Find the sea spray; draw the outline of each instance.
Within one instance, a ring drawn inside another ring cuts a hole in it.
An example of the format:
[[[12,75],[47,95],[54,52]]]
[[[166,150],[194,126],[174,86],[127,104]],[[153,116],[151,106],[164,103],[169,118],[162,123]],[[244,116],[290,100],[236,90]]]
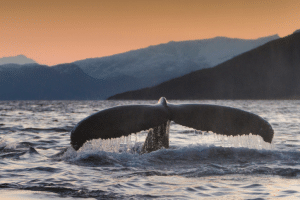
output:
[[[6,140],[4,138],[0,138],[0,149],[1,149],[5,148],[6,144]]]

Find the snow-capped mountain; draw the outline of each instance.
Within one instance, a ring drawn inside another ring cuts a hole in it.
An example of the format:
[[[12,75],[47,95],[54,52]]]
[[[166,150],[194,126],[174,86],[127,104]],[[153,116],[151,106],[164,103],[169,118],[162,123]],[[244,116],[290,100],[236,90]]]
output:
[[[6,57],[0,58],[0,65],[9,64],[18,64],[20,65],[25,64],[29,64],[36,63],[35,61],[23,55],[17,55],[19,56]]]
[[[253,40],[237,39],[222,37],[218,37],[210,39],[199,40],[178,42],[173,42],[148,47],[143,49],[135,50],[124,53],[106,57],[98,58],[92,58],[73,62],[76,64],[86,73],[91,76],[98,79],[107,80],[113,78],[116,80],[121,80],[125,77],[136,81],[136,84],[129,84],[131,85],[127,90],[137,89],[152,86],[171,79],[200,69],[213,67],[240,54],[262,45],[280,37],[277,35],[266,37]]]
[[[299,77],[300,71],[300,32],[294,32],[293,34],[273,41],[237,56],[212,68],[199,70],[177,78],[167,81],[156,86],[115,95],[109,98],[114,100],[127,99],[158,99],[162,96],[168,99],[180,99],[184,100],[205,99],[300,99],[300,81]]]

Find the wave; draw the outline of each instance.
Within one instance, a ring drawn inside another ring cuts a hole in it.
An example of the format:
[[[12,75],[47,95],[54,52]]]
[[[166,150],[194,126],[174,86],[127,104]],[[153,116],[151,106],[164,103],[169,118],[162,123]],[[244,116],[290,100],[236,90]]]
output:
[[[18,131],[29,132],[35,133],[48,132],[70,132],[73,128],[73,126],[69,126],[54,128],[30,128],[32,127],[28,128],[16,127],[1,127],[0,125],[0,131],[7,131],[14,132]]]
[[[31,132],[37,133],[42,132],[69,132],[71,131],[73,127],[67,126],[66,127],[56,128],[28,128],[20,129],[20,131]]]
[[[0,188],[3,189],[18,189],[34,191],[39,191],[50,192],[58,194],[62,197],[66,197],[87,198],[108,199],[112,199],[119,198],[122,196],[113,193],[111,192],[107,192],[100,190],[91,190],[80,188],[76,189],[65,186],[57,186],[57,184],[49,183],[39,183],[39,186],[26,186],[18,184],[11,184],[3,183],[5,184],[0,184]]]
[[[58,153],[52,156],[43,156],[47,159],[66,162],[76,165],[103,167],[111,167],[116,168],[121,171],[127,169],[137,169],[140,171],[133,170],[133,172],[124,176],[134,176],[138,175],[143,176],[150,175],[167,176],[174,175],[188,177],[200,177],[207,176],[236,174],[253,175],[277,175],[287,177],[296,177],[300,176],[300,151],[287,151],[260,149],[254,149],[242,147],[226,147],[211,145],[196,144],[185,146],[172,146],[168,149],[162,149],[146,154],[140,154],[143,142],[130,143],[130,138],[122,138],[116,141],[108,140],[95,140],[87,142],[80,150],[76,151],[71,147],[64,148]],[[33,156],[40,153],[34,148],[35,144],[30,142],[8,143],[2,139],[0,142],[0,159],[21,158],[28,159],[27,155]]]
[[[143,143],[139,143],[129,149],[121,145],[120,151],[105,151],[99,147],[99,149],[89,146],[77,151],[70,147],[61,155],[60,159],[77,165],[96,166],[117,167],[121,170],[128,168],[147,169],[145,173],[143,169],[140,175],[148,174],[153,175],[150,171],[157,175],[165,176],[174,175],[178,175],[188,177],[197,177],[217,175],[236,174],[243,174],[248,175],[252,174],[275,175],[291,177],[296,177],[300,175],[300,152],[296,151],[284,151],[266,150],[252,149],[240,147],[239,148],[229,147],[219,147],[212,145],[191,145],[184,147],[172,147],[169,149],[162,149],[146,154],[140,155],[138,150]],[[128,174],[125,176],[133,176],[137,174]],[[168,168],[167,172],[161,169]]]

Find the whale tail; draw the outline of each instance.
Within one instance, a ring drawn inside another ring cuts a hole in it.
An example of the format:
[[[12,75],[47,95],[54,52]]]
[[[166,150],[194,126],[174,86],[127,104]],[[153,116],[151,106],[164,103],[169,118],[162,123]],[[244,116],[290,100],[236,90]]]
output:
[[[274,132],[271,126],[267,121],[255,114],[238,109],[224,106],[200,104],[169,104],[163,96],[156,105],[134,105],[120,106],[107,109],[94,114],[86,118],[77,124],[73,129],[71,133],[71,145],[77,151],[86,141],[99,138],[106,139],[115,138],[125,136],[145,130],[150,130],[142,151],[149,152],[163,147],[168,148],[169,144],[169,133],[168,133],[170,121],[202,131],[211,131],[215,133],[229,136],[244,135],[252,134],[261,136],[265,142],[271,143],[273,138]]]

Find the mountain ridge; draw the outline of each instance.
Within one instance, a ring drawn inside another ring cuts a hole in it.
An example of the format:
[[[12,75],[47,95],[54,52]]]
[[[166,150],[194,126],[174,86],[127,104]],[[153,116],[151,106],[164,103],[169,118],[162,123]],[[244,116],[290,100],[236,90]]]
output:
[[[189,73],[181,77],[170,80],[153,87],[122,93],[112,96],[107,99],[156,99],[163,95],[168,99],[291,99],[300,98],[300,79],[298,80],[297,76],[300,72],[300,32],[296,32],[286,37],[271,41],[261,46],[239,55],[212,68],[204,69]]]
[[[21,64],[19,65],[28,64],[32,64],[37,62],[32,59],[28,58],[24,55],[16,55],[18,56],[4,57],[0,58],[0,65],[11,64]]]
[[[183,42],[169,42],[168,45],[164,44],[153,46],[146,50],[140,51],[133,51],[132,57],[128,57],[126,53],[121,54],[125,60],[120,60],[114,64],[118,67],[129,65],[133,63],[143,64],[145,60],[135,60],[136,52],[139,52],[140,58],[147,58],[147,63],[154,68],[135,70],[138,68],[132,68],[131,74],[122,73],[122,69],[111,77],[98,79],[85,73],[81,67],[74,63],[59,64],[51,67],[34,63],[22,65],[16,64],[10,64],[0,65],[0,100],[62,100],[67,99],[82,100],[105,99],[113,95],[127,91],[131,88],[145,87],[145,83],[154,85],[158,83],[160,77],[168,79],[172,79],[174,75],[170,72],[175,71],[180,74],[185,74],[187,69],[193,71],[200,67],[205,67],[210,68],[209,64],[197,64],[198,55],[199,51],[195,51],[195,46],[194,41],[185,41]],[[210,45],[212,40],[216,43],[210,51],[215,52],[214,48],[218,47],[219,41],[224,41],[224,37],[216,37],[218,38],[208,39],[204,42],[199,40],[201,44],[206,44]],[[238,39],[226,39],[225,45],[234,45]],[[144,76],[137,77],[138,73],[140,73]],[[163,58],[164,62],[160,62],[159,58]],[[267,37],[267,41],[273,38]],[[107,71],[109,74],[110,70],[108,67]],[[178,44],[183,45],[178,47]],[[151,77],[152,73],[155,75]]]
[[[235,38],[217,37],[208,39],[184,41],[176,42],[172,41],[162,44],[149,46],[149,47],[100,58],[91,58],[74,62],[76,64],[87,74],[97,79],[106,80],[117,77],[124,76],[130,77],[136,81],[136,84],[132,84],[132,87],[127,87],[126,90],[138,89],[156,85],[160,83],[200,69],[213,67],[213,66],[237,55],[266,43],[279,37],[278,35],[274,35],[261,38],[250,40],[239,39]]]
[[[91,99],[98,99],[102,92],[97,93],[100,84],[99,80],[94,79],[85,74],[79,67],[73,64],[63,64],[52,67],[44,66],[46,65],[30,64],[24,65],[10,64],[0,66],[0,100],[39,100],[76,99],[80,100]]]

